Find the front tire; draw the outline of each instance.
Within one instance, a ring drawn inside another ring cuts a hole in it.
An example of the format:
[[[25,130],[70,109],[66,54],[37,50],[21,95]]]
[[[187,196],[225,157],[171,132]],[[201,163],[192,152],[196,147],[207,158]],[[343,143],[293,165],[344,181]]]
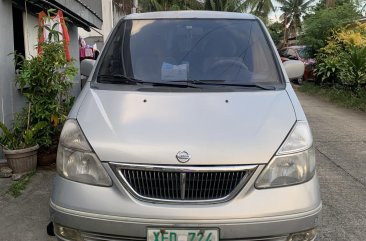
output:
[[[302,85],[303,83],[303,77],[301,77],[297,79],[296,82],[298,85]]]

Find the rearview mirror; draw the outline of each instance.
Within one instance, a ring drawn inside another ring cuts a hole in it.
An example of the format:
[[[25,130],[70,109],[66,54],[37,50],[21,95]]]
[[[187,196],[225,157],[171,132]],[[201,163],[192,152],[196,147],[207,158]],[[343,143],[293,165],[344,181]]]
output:
[[[290,80],[297,79],[301,78],[304,74],[305,66],[303,62],[296,60],[290,60],[283,63],[283,64],[287,73],[288,77]]]
[[[95,60],[89,59],[85,59],[81,61],[80,66],[80,71],[81,75],[83,75],[87,77],[89,77],[89,75],[90,75],[95,63]]]

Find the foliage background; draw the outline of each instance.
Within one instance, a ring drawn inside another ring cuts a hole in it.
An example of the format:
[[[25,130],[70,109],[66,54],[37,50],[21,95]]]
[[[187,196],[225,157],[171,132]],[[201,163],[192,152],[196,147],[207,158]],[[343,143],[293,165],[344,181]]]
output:
[[[303,27],[303,33],[300,37],[300,43],[311,46],[315,53],[316,52],[327,44],[327,39],[331,37],[332,33],[340,28],[346,24],[349,24],[360,18],[360,16],[355,5],[350,3],[344,3],[331,8],[322,8],[318,6],[316,7],[314,12],[308,15],[304,18]]]
[[[340,87],[351,90],[357,94],[361,92],[365,91],[366,81],[366,23],[355,23],[342,28],[339,30],[334,32],[333,36],[328,39],[326,46],[320,49],[317,55],[318,64],[317,65],[317,74],[319,83],[331,85],[335,87]]]

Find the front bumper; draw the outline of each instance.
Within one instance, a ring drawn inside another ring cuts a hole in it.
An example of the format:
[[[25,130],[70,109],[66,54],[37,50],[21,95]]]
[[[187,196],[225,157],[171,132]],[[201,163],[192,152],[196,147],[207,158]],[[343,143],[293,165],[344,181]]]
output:
[[[177,228],[192,227],[207,227],[220,228],[220,239],[225,240],[239,239],[244,240],[285,240],[289,234],[315,228],[320,222],[321,203],[317,176],[304,184],[281,188],[259,190],[255,189],[253,183],[263,168],[259,168],[243,189],[235,198],[225,203],[205,205],[183,205],[146,203],[135,199],[128,193],[113,175],[111,175],[114,185],[110,187],[99,187],[73,182],[57,176],[55,182],[50,204],[51,219],[55,224],[80,230],[84,240],[146,240],[146,227],[173,227]],[[107,172],[112,171],[106,166]]]
[[[60,207],[51,202],[51,214],[53,222],[59,224],[81,230],[81,235],[89,240],[100,238],[100,240],[124,240],[127,238],[135,240],[146,240],[146,233],[147,227],[186,227],[210,227],[219,228],[220,232],[220,240],[242,239],[243,240],[251,238],[261,239],[273,237],[273,240],[278,240],[282,237],[286,238],[289,234],[306,230],[316,227],[319,222],[319,214],[321,209],[321,205],[315,209],[311,211],[298,214],[269,218],[257,218],[242,220],[200,220],[198,223],[197,220],[157,220],[130,218],[120,217],[105,215],[99,215],[71,210]]]

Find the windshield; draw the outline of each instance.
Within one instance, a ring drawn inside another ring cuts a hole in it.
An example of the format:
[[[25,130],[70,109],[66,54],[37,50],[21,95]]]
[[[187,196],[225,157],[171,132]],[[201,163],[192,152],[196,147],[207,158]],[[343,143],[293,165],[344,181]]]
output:
[[[281,83],[271,50],[258,21],[248,20],[202,19],[160,19],[158,20],[127,20],[120,23],[110,41],[98,72],[97,76],[122,76],[142,82],[171,82],[198,81],[202,82],[207,81],[225,83],[239,84],[276,85]]]
[[[311,49],[307,47],[305,47],[298,50],[299,57],[300,56],[302,58],[309,58],[313,57],[311,55]]]

